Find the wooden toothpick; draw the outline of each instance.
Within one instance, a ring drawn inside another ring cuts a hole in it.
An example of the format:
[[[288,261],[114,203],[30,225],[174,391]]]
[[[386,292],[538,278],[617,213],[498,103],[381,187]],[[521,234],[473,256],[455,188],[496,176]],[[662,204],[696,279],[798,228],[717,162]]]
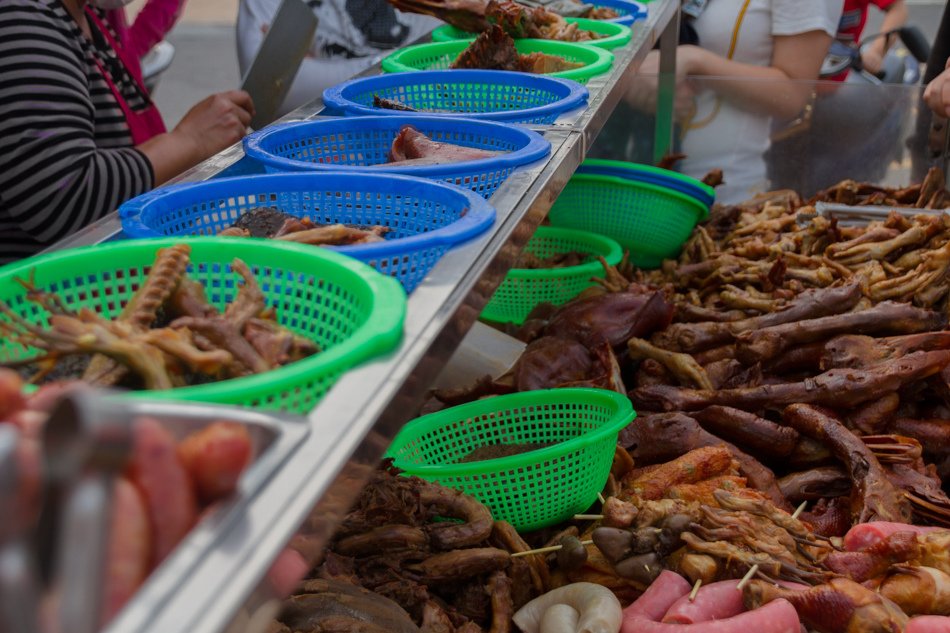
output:
[[[689,601],[692,602],[694,601],[699,590],[702,584],[702,579],[697,579],[689,595]]]
[[[550,546],[511,554],[512,558],[536,554],[544,554],[557,551],[563,548],[563,545],[554,545]],[[581,545],[587,546],[593,544],[593,540],[588,540],[584,541],[581,541]]]
[[[602,493],[598,491],[597,496],[599,501],[602,505],[605,504],[606,500]]]
[[[807,505],[807,500],[802,502],[791,516],[793,519],[797,519],[800,515],[805,509]]]
[[[578,514],[573,517],[574,520],[602,520],[605,516],[601,514]]]
[[[741,591],[744,587],[751,579],[757,572],[759,568],[759,564],[754,564],[745,575],[739,582],[736,587],[736,589]]]

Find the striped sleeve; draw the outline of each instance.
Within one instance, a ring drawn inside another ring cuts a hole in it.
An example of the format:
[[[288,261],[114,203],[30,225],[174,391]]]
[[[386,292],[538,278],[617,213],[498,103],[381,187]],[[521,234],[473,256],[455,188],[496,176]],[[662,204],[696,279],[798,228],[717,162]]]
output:
[[[55,15],[43,10],[38,3],[13,2],[0,2],[0,210],[4,220],[15,225],[39,243],[49,244],[70,235],[92,221],[114,210],[125,200],[151,188],[153,180],[151,165],[144,155],[133,148],[104,149],[97,146],[95,135],[95,108],[90,92],[90,80],[77,50],[71,43],[69,32]]]

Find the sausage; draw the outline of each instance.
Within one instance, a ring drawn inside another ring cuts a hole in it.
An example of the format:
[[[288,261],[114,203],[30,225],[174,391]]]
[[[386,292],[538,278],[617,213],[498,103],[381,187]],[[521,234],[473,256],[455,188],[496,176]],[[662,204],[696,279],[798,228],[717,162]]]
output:
[[[224,497],[235,491],[242,473],[250,461],[252,452],[251,440],[245,426],[230,422],[216,422],[188,436],[178,446],[178,456],[194,483],[196,491],[203,501],[210,502]]]
[[[929,616],[920,616],[910,619],[905,629],[904,633],[950,633],[950,617],[940,616]]]
[[[665,569],[639,598],[625,609],[623,613],[624,621],[636,619],[644,619],[656,622],[660,621],[672,605],[681,597],[688,594],[691,590],[690,584],[681,576]]]
[[[753,610],[744,612],[726,619],[701,622],[690,624],[670,624],[657,622],[641,617],[625,620],[620,633],[746,633],[750,631],[757,633],[799,633],[801,629],[796,609],[787,601],[779,599]]]
[[[8,421],[14,414],[22,409],[26,406],[26,402],[23,392],[23,382],[18,373],[12,369],[4,368],[0,368],[0,422]]]
[[[119,477],[115,482],[111,514],[108,549],[104,574],[104,587],[101,623],[106,624],[116,615],[142,584],[148,575],[151,552],[151,533],[145,503],[137,489],[127,479]]]
[[[726,619],[737,615],[745,611],[743,603],[742,592],[736,589],[738,582],[734,580],[728,580],[701,586],[696,594],[694,600],[690,601],[688,595],[680,598],[669,608],[662,620],[663,623],[678,624],[692,624],[705,621]]]
[[[844,548],[849,551],[860,551],[886,539],[890,535],[897,532],[910,531],[916,534],[922,534],[939,531],[946,531],[945,528],[919,526],[896,522],[876,521],[856,525],[850,529],[844,537]]]
[[[134,431],[132,460],[128,472],[129,478],[142,495],[147,511],[152,537],[152,552],[150,563],[152,567],[157,566],[175,547],[197,521],[198,509],[191,481],[177,454],[175,443],[170,433],[152,418],[139,418]]]
[[[307,574],[311,567],[300,552],[288,547],[281,551],[267,573],[267,577],[276,595],[281,598],[288,596],[298,585]]]
[[[542,623],[548,626],[552,624],[551,620],[558,616],[564,620],[560,624],[572,620],[572,614],[558,605],[567,605],[579,615],[574,630],[589,633],[616,633],[620,628],[623,613],[620,602],[610,590],[600,585],[585,582],[566,585],[553,590],[533,600],[517,611],[513,617],[515,623],[523,633],[547,633],[553,630],[562,630],[564,626],[556,626],[552,629],[545,628]],[[550,614],[551,608],[556,608],[555,614]]]

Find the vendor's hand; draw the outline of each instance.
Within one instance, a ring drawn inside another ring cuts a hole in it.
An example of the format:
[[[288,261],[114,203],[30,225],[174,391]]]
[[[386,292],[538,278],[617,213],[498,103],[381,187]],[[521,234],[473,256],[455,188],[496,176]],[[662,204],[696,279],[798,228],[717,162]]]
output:
[[[867,71],[873,74],[877,74],[883,68],[883,55],[880,50],[875,47],[865,47],[861,53],[861,57],[863,68]]]
[[[658,87],[659,59],[659,51],[651,51],[646,57],[625,97],[625,101],[632,107],[641,111],[652,114],[656,114]],[[695,94],[686,80],[689,69],[692,65],[690,59],[683,59],[684,49],[696,48],[687,46],[679,46],[677,53],[677,70],[675,82],[674,106],[674,117],[678,120],[687,120],[693,113]],[[686,52],[685,57],[690,57],[691,53]]]
[[[948,59],[945,70],[928,84],[924,92],[924,100],[934,113],[942,117],[950,117],[950,59]]]
[[[249,124],[254,113],[254,107],[250,96],[246,91],[236,90],[213,95],[196,104],[184,117],[172,133],[182,142],[190,144],[195,154],[196,162],[205,159],[235,143],[245,136]]]

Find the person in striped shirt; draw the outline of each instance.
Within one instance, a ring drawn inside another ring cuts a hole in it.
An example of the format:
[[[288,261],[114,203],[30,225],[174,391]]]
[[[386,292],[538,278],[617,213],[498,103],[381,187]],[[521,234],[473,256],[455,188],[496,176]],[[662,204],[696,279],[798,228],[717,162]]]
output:
[[[109,9],[128,0],[0,0],[0,265],[36,253],[117,208],[124,201],[150,189],[241,139],[254,112],[249,94],[236,90],[214,95],[195,105],[174,129],[167,133],[145,88],[128,72],[127,53],[117,44],[115,34],[106,26],[97,4]]]

